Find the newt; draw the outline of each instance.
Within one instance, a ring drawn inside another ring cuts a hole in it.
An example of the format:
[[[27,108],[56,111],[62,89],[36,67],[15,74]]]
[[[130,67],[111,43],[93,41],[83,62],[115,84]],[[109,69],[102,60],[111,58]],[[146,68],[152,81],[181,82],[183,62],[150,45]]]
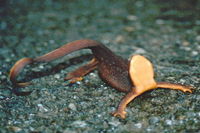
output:
[[[168,88],[176,90],[180,90],[186,92],[192,93],[191,87],[173,83],[163,82],[156,82],[154,78],[154,72],[152,63],[145,57],[140,55],[136,55],[132,56],[130,60],[125,59],[115,54],[103,44],[97,41],[84,39],[85,40],[79,40],[68,43],[44,55],[34,58],[23,58],[16,62],[11,69],[9,74],[10,80],[14,86],[23,87],[30,84],[29,82],[22,83],[18,83],[16,77],[25,66],[29,64],[43,62],[48,62],[56,59],[81,49],[89,49],[93,52],[94,57],[90,62],[83,66],[67,74],[64,80],[68,80],[72,83],[82,80],[84,76],[95,69],[97,69],[100,76],[102,80],[112,87],[121,92],[127,93],[122,99],[118,106],[117,110],[111,114],[114,116],[125,118],[126,116],[126,112],[125,110],[128,104],[138,96],[144,93],[144,92],[158,88]]]

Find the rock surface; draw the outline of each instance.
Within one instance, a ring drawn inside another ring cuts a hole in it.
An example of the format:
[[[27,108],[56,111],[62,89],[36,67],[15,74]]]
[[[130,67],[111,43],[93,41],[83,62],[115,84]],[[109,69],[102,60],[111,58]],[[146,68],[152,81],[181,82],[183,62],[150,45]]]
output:
[[[98,132],[196,132],[200,131],[200,40],[200,19],[198,12],[200,12],[200,2],[197,0],[179,0],[175,1],[169,0],[155,0],[149,1],[137,0],[133,1],[125,0],[121,1],[109,0],[89,0],[63,1],[45,0],[41,1],[25,0],[2,0],[0,7],[1,18],[0,25],[0,133],[13,132],[46,132],[44,133],[59,132],[89,133]],[[68,42],[84,38],[88,38],[100,41],[110,48],[117,54],[127,58],[134,54],[141,54],[147,57],[153,62],[156,73],[156,80],[163,81],[175,82],[194,86],[193,94],[184,93],[177,91],[166,89],[159,89],[144,94],[130,103],[127,109],[128,114],[125,120],[113,117],[108,113],[113,112],[124,95],[116,91],[102,81],[99,77],[97,71],[95,71],[86,76],[83,81],[71,85],[63,81],[65,74],[85,63],[91,58],[89,49],[76,52],[53,62],[26,67],[18,79],[25,80],[31,80],[35,84],[22,89],[25,90],[32,90],[31,95],[23,97],[14,95],[10,90],[12,87],[8,77],[9,70],[16,61],[24,57],[35,57],[46,53]]]

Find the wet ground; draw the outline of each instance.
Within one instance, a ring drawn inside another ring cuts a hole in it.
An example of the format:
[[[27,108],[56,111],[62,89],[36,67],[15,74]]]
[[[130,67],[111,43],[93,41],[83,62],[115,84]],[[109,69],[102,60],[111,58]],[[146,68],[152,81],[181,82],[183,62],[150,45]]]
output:
[[[36,1],[34,0],[1,0],[0,11],[1,15],[0,28],[1,35],[0,38],[0,132],[4,133],[7,132],[43,132],[47,133],[56,132],[72,133],[81,132],[89,133],[98,132],[164,132],[200,132],[200,37],[200,0],[179,0],[175,1],[169,0],[137,0],[133,1],[127,0],[120,1],[112,0],[62,0],[55,1],[51,0]],[[40,64],[26,67],[18,79],[23,81],[31,79],[34,84],[21,90],[34,91],[28,96],[17,96],[9,90],[13,88],[8,78],[9,70],[16,61],[24,57],[35,57],[46,53],[68,42],[83,38],[88,38],[100,41],[110,48],[117,54],[127,58],[134,54],[140,54],[150,59],[153,63],[155,68],[157,81],[165,81],[190,85],[194,87],[192,94],[166,89],[159,89],[144,94],[130,103],[127,109],[128,114],[125,120],[110,116],[110,112],[114,111],[119,102],[125,94],[117,91],[103,82],[99,77],[97,71],[95,71],[86,76],[83,81],[71,85],[67,82],[63,80],[67,73],[86,63],[91,58],[89,49],[76,52],[53,62]]]

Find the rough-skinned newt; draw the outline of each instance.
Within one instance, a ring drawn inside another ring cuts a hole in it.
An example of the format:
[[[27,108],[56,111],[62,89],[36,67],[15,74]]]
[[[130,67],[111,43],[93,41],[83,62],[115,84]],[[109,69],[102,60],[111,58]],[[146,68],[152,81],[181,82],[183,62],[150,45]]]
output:
[[[86,40],[79,40],[66,44],[59,48],[53,51],[46,54],[33,59],[31,58],[24,58],[16,62],[14,66],[10,69],[10,79],[13,85],[18,87],[22,87],[31,84],[27,82],[25,83],[18,83],[16,79],[17,76],[20,72],[27,64],[31,64],[36,62],[48,62],[56,59],[71,53],[72,52],[82,49],[91,49],[92,53],[93,53],[94,57],[89,63],[81,67],[70,73],[66,76],[65,80],[70,80],[71,83],[82,80],[82,77],[90,72],[95,69],[98,69],[99,74],[102,80],[106,82],[107,84],[120,91],[127,93],[118,106],[117,111],[113,112],[113,116],[118,116],[125,119],[126,114],[125,109],[128,103],[129,103],[135,98],[145,92],[157,88],[167,88],[180,90],[184,92],[188,92],[192,93],[191,87],[178,84],[163,82],[156,82],[154,79],[154,73],[152,63],[148,59],[143,56],[139,55],[135,55],[131,57],[130,61],[123,58],[114,54],[111,50],[106,47],[101,43],[93,40],[89,40],[85,39]]]

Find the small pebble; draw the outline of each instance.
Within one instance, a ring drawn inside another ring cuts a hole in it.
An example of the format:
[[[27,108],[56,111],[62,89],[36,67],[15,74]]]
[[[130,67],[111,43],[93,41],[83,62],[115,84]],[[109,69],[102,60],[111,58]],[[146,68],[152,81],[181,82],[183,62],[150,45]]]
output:
[[[173,123],[173,121],[171,120],[167,120],[165,121],[167,125],[172,125]]]
[[[132,32],[135,31],[135,27],[129,26],[125,27],[124,30],[128,32]]]
[[[184,50],[187,51],[191,51],[191,48],[189,47],[184,47]]]
[[[39,111],[43,112],[47,112],[49,110],[47,109],[41,104],[37,104],[37,105],[39,109]]]
[[[5,30],[7,27],[7,23],[3,21],[2,20],[0,27],[0,29]]]
[[[197,41],[200,42],[200,36],[199,34],[196,38]]]
[[[149,132],[153,131],[154,130],[150,127],[149,126],[146,130]]]
[[[137,123],[136,122],[135,127],[140,128],[142,128],[142,123]]]
[[[71,110],[76,111],[77,109],[75,105],[76,104],[70,103],[68,106]]]
[[[143,1],[138,1],[134,3],[136,4],[135,5],[138,7],[142,7],[144,5]]]
[[[151,124],[154,124],[159,122],[159,118],[157,117],[151,117],[149,121]]]
[[[97,117],[100,118],[103,116],[100,114],[98,114]]]
[[[144,49],[140,48],[139,48],[133,53],[138,54],[145,54],[146,52]]]
[[[196,25],[200,25],[200,20],[196,20],[195,23]]]
[[[196,56],[200,53],[199,52],[195,51],[192,51],[192,56]]]
[[[6,58],[5,60],[6,62],[10,62],[12,60],[10,58]]]
[[[103,39],[102,42],[103,44],[107,44],[111,41],[104,39]]]
[[[156,24],[161,25],[165,24],[164,23],[164,20],[158,19],[156,20]]]
[[[191,44],[187,41],[185,41],[181,44],[184,46],[189,46]]]
[[[77,132],[67,128],[67,129],[64,130],[63,133],[77,133]]]
[[[200,117],[200,112],[198,112],[198,116]]]
[[[82,128],[87,126],[87,123],[84,121],[76,120],[78,121],[74,121],[72,124],[73,126]]]
[[[125,40],[123,36],[121,35],[120,35],[116,37],[115,42],[118,43],[123,43]]]
[[[45,67],[42,65],[40,65],[39,68],[42,69]]]
[[[56,79],[60,79],[60,74],[55,74],[54,77]]]
[[[54,40],[50,40],[48,41],[52,44],[56,42]]]
[[[132,15],[128,15],[127,18],[128,20],[132,21],[136,21],[138,19],[137,16]]]
[[[183,79],[180,79],[180,82],[183,84],[187,81]]]
[[[10,129],[15,132],[20,132],[22,129],[16,126],[11,126]]]
[[[110,121],[109,124],[113,126],[118,127],[121,123],[118,121]]]

